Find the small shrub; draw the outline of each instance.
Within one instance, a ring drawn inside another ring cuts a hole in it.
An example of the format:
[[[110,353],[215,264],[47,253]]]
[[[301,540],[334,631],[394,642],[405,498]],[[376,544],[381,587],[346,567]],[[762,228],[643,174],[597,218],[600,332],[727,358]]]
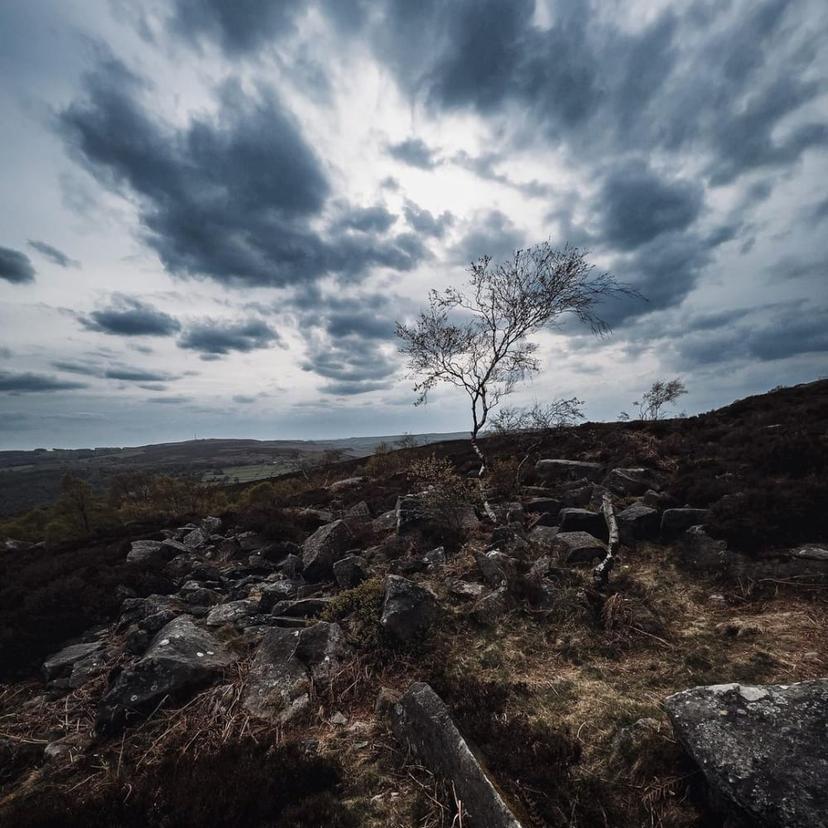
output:
[[[378,578],[371,578],[354,588],[340,592],[332,598],[323,615],[323,619],[329,621],[345,621],[346,630],[348,639],[357,646],[368,648],[377,645],[380,640],[380,631],[379,622],[384,593],[383,582]]]

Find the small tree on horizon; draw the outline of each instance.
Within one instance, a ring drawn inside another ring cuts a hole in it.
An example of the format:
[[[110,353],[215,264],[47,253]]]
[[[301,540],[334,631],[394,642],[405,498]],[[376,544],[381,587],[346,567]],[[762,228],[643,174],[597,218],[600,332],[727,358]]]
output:
[[[633,402],[633,406],[638,409],[638,419],[645,421],[655,421],[661,419],[664,407],[668,405],[674,405],[678,398],[687,394],[687,389],[683,381],[678,378],[670,380],[656,380],[646,392],[642,395],[641,399]],[[619,420],[630,420],[630,415],[626,412],[621,412]]]
[[[470,279],[466,291],[452,287],[429,293],[429,307],[411,324],[396,323],[396,332],[402,341],[400,350],[406,357],[418,397],[415,404],[425,404],[429,392],[443,381],[464,391],[470,400],[472,426],[470,432],[471,445],[481,464],[477,475],[482,490],[488,464],[478,439],[493,409],[513,390],[517,382],[540,370],[536,344],[528,339],[542,329],[555,326],[564,315],[573,315],[596,335],[608,334],[610,328],[597,311],[601,301],[614,295],[634,293],[607,273],[596,273],[585,252],[569,246],[557,250],[547,242],[517,251],[511,260],[496,266],[488,255],[469,265]]]

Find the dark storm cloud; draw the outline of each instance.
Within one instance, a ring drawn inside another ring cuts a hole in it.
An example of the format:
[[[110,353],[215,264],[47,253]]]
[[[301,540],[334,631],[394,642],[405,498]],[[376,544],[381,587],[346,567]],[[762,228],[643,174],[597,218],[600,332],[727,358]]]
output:
[[[228,284],[283,286],[306,283],[332,272],[352,281],[364,277],[366,268],[376,265],[401,270],[411,269],[428,254],[421,241],[404,234],[382,239],[367,232],[357,237],[334,227],[322,233],[311,226],[320,216],[330,189],[320,161],[304,140],[295,119],[287,112],[273,92],[262,90],[250,97],[234,82],[227,82],[218,94],[219,113],[213,118],[195,117],[186,128],[176,129],[153,118],[139,102],[143,84],[116,61],[86,78],[86,95],[63,112],[60,119],[63,134],[75,153],[103,182],[137,197],[146,238],[171,274],[209,277]]]
[[[391,387],[391,382],[342,381],[328,383],[321,387],[322,393],[338,396],[352,396],[378,390],[382,390]]]
[[[113,379],[130,382],[164,382],[176,378],[171,375],[164,372],[160,372],[143,369],[123,366],[125,367],[112,367],[105,370],[103,374],[103,378]]]
[[[111,304],[106,308],[92,312],[86,316],[80,316],[80,323],[89,330],[120,336],[171,336],[180,330],[181,325],[174,317],[144,302],[132,297],[116,294],[112,298]]]
[[[426,170],[435,168],[440,162],[435,151],[419,138],[411,138],[389,146],[387,151],[392,158],[407,165]]]
[[[601,238],[612,246],[625,250],[634,249],[666,232],[684,230],[698,218],[703,202],[703,191],[699,185],[683,181],[668,181],[655,174],[643,162],[632,162],[614,171],[605,180],[599,200],[603,211],[603,232]]]
[[[0,392],[6,392],[18,394],[25,393],[35,393],[78,389],[87,387],[84,383],[59,379],[51,376],[27,372],[19,373],[0,371]]]
[[[404,212],[407,223],[418,233],[429,237],[442,238],[450,227],[454,224],[455,218],[451,212],[445,211],[437,216],[410,201],[405,201]]]
[[[277,332],[261,320],[251,319],[237,322],[217,320],[206,320],[189,326],[178,341],[179,347],[198,351],[210,356],[226,355],[233,351],[244,352],[267,348],[280,340]]]
[[[478,212],[469,223],[469,228],[464,237],[453,249],[455,259],[465,264],[475,261],[483,256],[491,256],[497,263],[511,259],[516,249],[525,245],[525,237],[504,213],[498,210]]]
[[[302,7],[300,0],[235,0],[231,3],[224,0],[176,0],[169,24],[172,31],[181,37],[197,42],[204,37],[217,42],[228,55],[237,56],[251,52],[278,37],[293,30],[293,18]]]
[[[100,376],[101,372],[101,368],[98,364],[90,362],[80,362],[72,361],[58,360],[51,363],[54,368],[63,372],[72,373],[88,376]]]
[[[74,268],[80,267],[80,263],[53,246],[42,241],[34,240],[29,240],[28,243],[30,247],[36,250],[52,262],[62,267],[67,268],[73,267]]]
[[[384,233],[396,222],[397,216],[393,214],[382,205],[378,204],[368,208],[352,208],[341,218],[339,223],[342,227],[366,233],[372,232]]]
[[[10,282],[20,284],[34,281],[35,275],[35,271],[29,258],[23,253],[16,250],[0,246],[0,278]]]

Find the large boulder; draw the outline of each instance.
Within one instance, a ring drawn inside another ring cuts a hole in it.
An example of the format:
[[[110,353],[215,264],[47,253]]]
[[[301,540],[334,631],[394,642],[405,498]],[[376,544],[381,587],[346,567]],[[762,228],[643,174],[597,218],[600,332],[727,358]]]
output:
[[[622,496],[642,496],[655,485],[658,485],[657,475],[651,469],[643,468],[617,468],[610,471],[603,484],[615,494]]]
[[[660,530],[660,515],[658,511],[637,501],[617,514],[617,521],[622,538],[626,542],[633,540],[645,540],[657,538]]]
[[[169,623],[159,631],[142,658],[120,673],[101,701],[97,713],[96,728],[100,733],[116,729],[129,719],[147,713],[167,697],[176,698],[207,684],[233,662],[234,656],[208,632],[196,626],[189,616],[180,616]]]
[[[304,542],[302,555],[303,563],[303,576],[310,581],[318,581],[331,577],[333,564],[344,555],[348,548],[352,537],[351,532],[344,520],[338,520],[320,527]]]
[[[602,542],[586,532],[579,531],[577,532],[560,532],[555,536],[552,546],[553,550],[561,561],[568,563],[590,563],[594,560],[605,558],[607,550]]]
[[[603,476],[604,468],[601,464],[597,463],[564,459],[540,459],[535,466],[535,470],[538,476],[544,480],[573,479],[585,478],[590,481],[596,482]]]
[[[333,564],[333,572],[334,578],[338,586],[343,589],[349,589],[357,586],[368,577],[368,572],[367,563],[363,557],[359,555],[349,555]]]
[[[676,546],[678,562],[689,569],[707,573],[722,572],[728,568],[731,561],[726,542],[709,537],[703,526],[698,525],[691,527],[680,536]]]
[[[436,512],[429,503],[428,492],[417,494],[409,494],[399,497],[395,508],[397,534],[403,535],[418,529],[434,529],[438,531],[447,523],[456,528],[466,531],[472,530],[479,526],[479,520],[472,505],[460,503],[453,506],[443,505]]]
[[[446,706],[428,684],[418,682],[413,684],[390,709],[391,728],[396,738],[413,753],[435,776],[452,781],[458,801],[462,801],[469,823],[477,828],[522,828],[483,769],[455,724]]]
[[[155,569],[161,569],[176,554],[166,541],[139,540],[132,542],[126,557],[128,563],[142,568]]]
[[[385,589],[380,625],[390,637],[400,643],[410,643],[424,635],[439,615],[439,606],[435,597],[431,591],[397,575],[388,575],[385,581]]]
[[[574,532],[586,532],[598,538],[606,540],[608,536],[607,526],[602,514],[582,508],[562,508],[559,514],[558,524],[561,533]]]
[[[769,828],[824,828],[828,811],[828,755],[825,748],[828,717],[828,678],[794,684],[759,686],[732,684],[698,687],[670,696],[664,703],[677,736],[704,775],[714,796],[712,801],[726,813],[732,810],[749,824]]]
[[[102,642],[98,641],[74,644],[66,647],[47,658],[43,665],[43,675],[49,681],[70,675],[78,662],[100,655],[102,648]]]
[[[267,631],[260,643],[251,666],[243,698],[244,707],[255,716],[276,723],[285,724],[309,709],[312,685],[329,681],[349,652],[341,628],[336,624],[318,622],[312,626],[300,629],[274,628]]]

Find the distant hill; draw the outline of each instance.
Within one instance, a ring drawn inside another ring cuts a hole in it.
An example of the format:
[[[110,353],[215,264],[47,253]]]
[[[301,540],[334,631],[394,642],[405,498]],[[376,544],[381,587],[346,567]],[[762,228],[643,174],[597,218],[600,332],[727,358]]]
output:
[[[87,480],[95,486],[103,487],[115,474],[145,472],[178,475],[195,475],[218,482],[245,482],[277,476],[293,469],[300,463],[334,459],[338,453],[343,460],[369,456],[382,442],[393,446],[406,435],[386,435],[323,440],[202,439],[133,447],[108,447],[0,452],[0,517],[12,515],[53,501],[59,493],[61,477],[68,472]],[[465,432],[410,435],[420,445],[465,437]]]

